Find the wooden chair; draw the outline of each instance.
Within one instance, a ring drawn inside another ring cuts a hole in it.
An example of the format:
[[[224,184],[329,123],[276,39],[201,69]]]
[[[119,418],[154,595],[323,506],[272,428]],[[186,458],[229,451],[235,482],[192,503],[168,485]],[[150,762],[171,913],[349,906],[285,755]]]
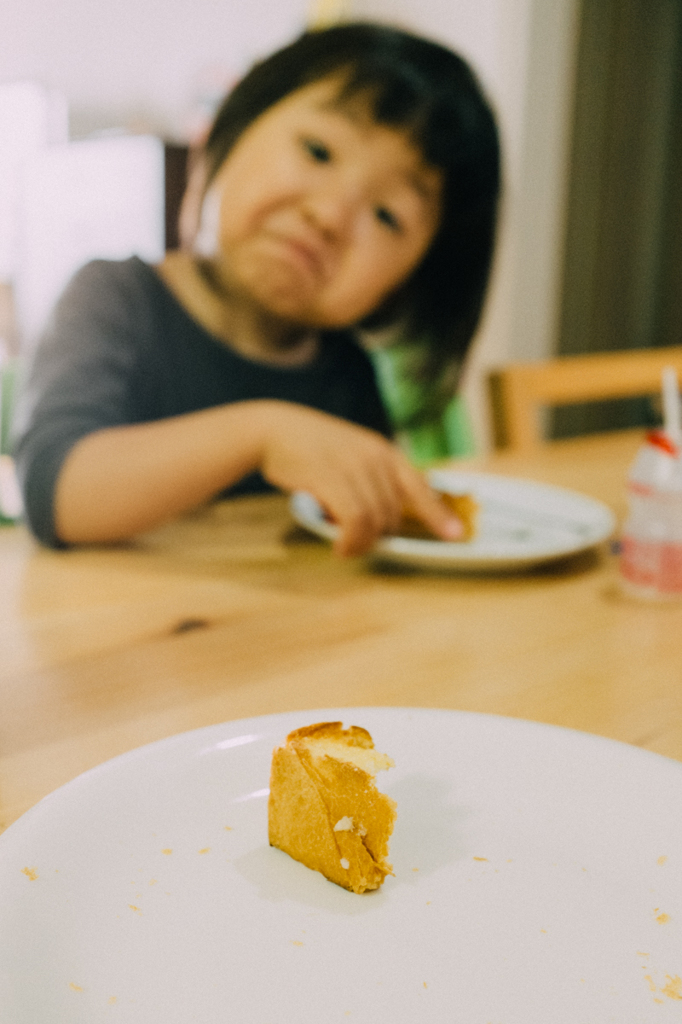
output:
[[[682,346],[655,349],[638,350],[560,357],[541,362],[511,365],[493,372],[489,377],[496,443],[498,447],[527,450],[543,442],[540,414],[540,408],[619,398],[660,394],[662,370],[668,366],[674,366],[682,382]]]

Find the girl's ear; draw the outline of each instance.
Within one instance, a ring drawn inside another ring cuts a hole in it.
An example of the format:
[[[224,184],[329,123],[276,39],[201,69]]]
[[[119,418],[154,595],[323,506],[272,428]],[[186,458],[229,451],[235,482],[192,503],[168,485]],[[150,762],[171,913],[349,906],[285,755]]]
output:
[[[203,150],[192,150],[188,157],[188,172],[187,183],[179,211],[178,224],[179,245],[181,250],[193,251],[196,237],[199,231],[203,201],[206,187],[207,169],[206,159]]]

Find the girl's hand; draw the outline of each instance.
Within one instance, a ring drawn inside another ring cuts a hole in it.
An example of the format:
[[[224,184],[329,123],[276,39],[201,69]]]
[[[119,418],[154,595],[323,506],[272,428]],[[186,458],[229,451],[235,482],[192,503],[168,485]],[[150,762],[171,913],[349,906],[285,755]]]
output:
[[[396,446],[377,433],[327,414],[298,405],[275,401],[262,403],[263,444],[260,461],[261,473],[273,484],[286,491],[304,490],[312,494],[339,528],[339,535],[333,547],[341,555],[358,555],[368,551],[382,534],[396,532],[406,507],[443,540],[457,540],[464,532],[461,522],[449,514],[420,473],[414,469]]]
[[[58,478],[55,496],[55,535],[68,544],[112,542],[128,538],[199,505],[256,470],[285,491],[304,490],[312,493],[341,529],[334,548],[343,556],[366,552],[384,532],[396,530],[406,507],[442,539],[458,539],[463,533],[463,525],[449,514],[421,476],[394,445],[377,433],[300,405],[274,400],[249,400],[150,422],[103,429],[81,438],[67,455]]]

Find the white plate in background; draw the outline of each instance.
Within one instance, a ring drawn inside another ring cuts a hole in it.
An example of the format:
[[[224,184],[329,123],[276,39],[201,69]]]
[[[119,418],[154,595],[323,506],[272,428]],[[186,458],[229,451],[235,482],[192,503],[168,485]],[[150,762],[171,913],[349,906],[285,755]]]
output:
[[[482,473],[433,469],[429,474],[429,482],[436,490],[457,494],[471,494],[480,505],[477,535],[469,542],[448,542],[391,536],[382,538],[373,549],[372,555],[383,561],[424,568],[469,571],[504,571],[524,568],[571,555],[592,547],[609,538],[615,530],[616,522],[613,512],[603,503],[575,491],[523,479]],[[297,523],[321,537],[332,540],[336,537],[337,527],[326,520],[319,504],[309,493],[297,492],[291,499],[292,514]]]
[[[477,714],[417,709],[361,708],[305,711],[232,722],[185,733],[126,754],[82,775],[42,801],[0,836],[0,1019],[12,1024],[226,1024],[549,1024],[647,1024],[682,1020],[682,765],[626,745],[555,727]],[[339,720],[368,727],[379,749],[393,755],[397,766],[379,777],[382,788],[398,801],[398,819],[390,853],[396,873],[379,891],[360,896],[344,891],[267,844],[267,790],[271,750],[294,728],[320,720]]]

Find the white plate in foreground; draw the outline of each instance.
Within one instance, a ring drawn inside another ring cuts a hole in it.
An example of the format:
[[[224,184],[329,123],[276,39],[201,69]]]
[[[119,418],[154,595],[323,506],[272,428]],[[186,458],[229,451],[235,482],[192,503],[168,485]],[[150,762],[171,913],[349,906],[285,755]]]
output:
[[[473,495],[480,505],[478,535],[470,542],[447,542],[396,537],[385,537],[377,543],[371,554],[383,561],[436,569],[441,568],[471,571],[494,571],[518,569],[568,556],[597,545],[612,535],[616,525],[614,514],[606,505],[579,492],[522,479],[474,472],[434,470],[428,474],[431,485],[442,492]],[[334,540],[338,528],[326,520],[318,502],[309,494],[298,492],[291,499],[292,514],[298,524],[324,538]]]
[[[129,753],[92,770],[49,796],[0,836],[0,1018],[12,1024],[226,1024],[488,1024],[644,1024],[682,1020],[682,764],[622,744],[562,729],[492,716],[442,711],[373,708],[311,711],[243,720],[186,733]],[[370,728],[378,748],[393,755],[397,766],[380,779],[399,806],[391,852],[396,875],[379,892],[358,896],[335,886],[267,844],[267,788],[271,751],[293,727],[336,718]]]

